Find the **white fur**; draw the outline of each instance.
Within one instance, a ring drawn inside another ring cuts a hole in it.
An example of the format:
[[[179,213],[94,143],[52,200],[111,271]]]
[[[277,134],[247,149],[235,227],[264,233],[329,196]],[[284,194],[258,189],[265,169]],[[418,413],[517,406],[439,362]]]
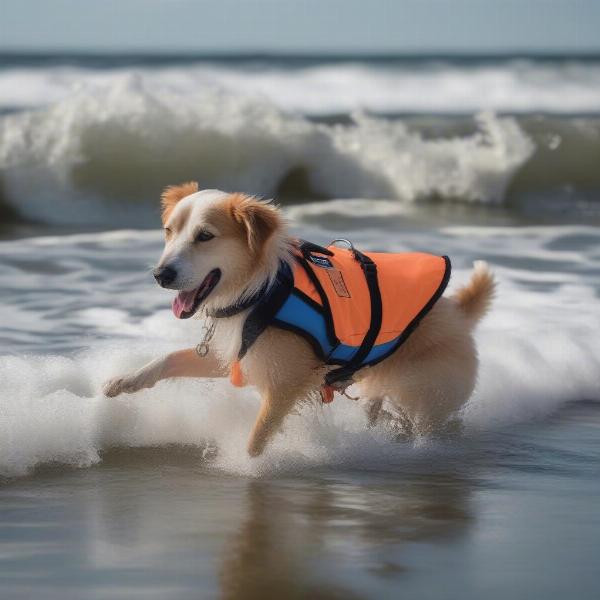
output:
[[[183,228],[174,235],[166,242],[164,250],[158,264],[159,268],[169,265],[177,270],[178,276],[167,288],[179,290],[193,290],[199,286],[211,270],[218,268],[223,259],[222,248],[215,252],[215,244],[205,246],[200,252],[194,243],[194,235],[197,230],[205,221],[204,216],[211,206],[227,198],[227,193],[217,190],[204,190],[188,196],[180,201],[175,207],[165,225],[167,227],[172,223],[177,221],[179,215],[188,210],[190,214],[189,218],[185,219]],[[221,232],[213,226],[207,228],[218,238]]]

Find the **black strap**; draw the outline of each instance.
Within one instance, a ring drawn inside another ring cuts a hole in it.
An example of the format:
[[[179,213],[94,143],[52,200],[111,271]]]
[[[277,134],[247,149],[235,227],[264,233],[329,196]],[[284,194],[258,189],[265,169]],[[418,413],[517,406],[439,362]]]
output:
[[[356,371],[360,369],[364,360],[368,355],[371,350],[380,331],[382,322],[382,304],[381,295],[378,283],[377,270],[376,264],[367,256],[355,249],[352,249],[354,258],[358,261],[364,273],[370,296],[371,311],[371,315],[369,328],[360,346],[355,354],[349,362],[342,367],[333,370],[328,373],[325,378],[326,384],[335,386],[336,383],[350,381]]]
[[[240,349],[238,355],[238,360],[242,359],[251,347],[272,321],[273,317],[283,305],[289,296],[293,288],[293,276],[291,268],[286,262],[282,262],[272,286],[268,290],[256,304],[245,320],[242,330],[242,337]]]
[[[321,246],[312,242],[301,239],[298,242],[298,247],[303,255],[314,253],[322,254],[328,256],[334,256],[333,252],[327,248]]]
[[[234,316],[255,305],[261,300],[269,288],[269,281],[267,281],[258,292],[247,298],[239,301],[227,307],[216,309],[208,313],[208,316],[215,318],[226,318]],[[308,241],[300,239],[297,246],[304,256],[313,252],[333,256],[333,252],[328,249]]]
[[[250,348],[267,327],[273,316],[281,307],[291,292],[293,285],[293,277],[291,269],[287,263],[281,262],[274,281],[267,281],[258,292],[243,301],[239,301],[232,305],[209,312],[208,315],[213,318],[228,318],[236,315],[250,308],[255,307],[247,317],[242,328],[242,338],[237,360],[242,359]]]
[[[303,269],[316,290],[322,303],[322,315],[324,319],[327,338],[332,346],[337,346],[339,341],[335,333],[335,329],[333,319],[333,315],[328,297],[306,256],[310,256],[311,252],[304,255],[295,257],[296,261]]]
[[[208,316],[214,318],[226,318],[234,316],[255,305],[264,297],[269,288],[269,282],[267,281],[256,293],[248,297],[243,300],[239,300],[235,303],[226,307],[215,309],[208,312]]]

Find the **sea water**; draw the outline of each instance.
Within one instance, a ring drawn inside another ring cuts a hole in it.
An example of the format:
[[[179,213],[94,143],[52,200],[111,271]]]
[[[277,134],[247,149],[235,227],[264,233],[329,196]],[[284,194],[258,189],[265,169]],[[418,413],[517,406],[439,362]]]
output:
[[[599,63],[592,61],[368,62],[246,63],[59,60],[48,62],[12,58],[0,68],[0,91],[0,173],[4,239],[0,241],[0,593],[3,598],[301,598],[596,598],[600,544],[600,231],[599,226]],[[296,234],[322,244],[343,234],[364,250],[418,250],[450,255],[454,266],[449,292],[468,281],[474,259],[487,260],[499,280],[493,311],[476,330],[481,366],[476,392],[461,412],[464,434],[456,439],[401,439],[385,422],[369,430],[361,404],[341,397],[329,406],[303,406],[290,417],[261,458],[249,459],[244,447],[260,401],[254,389],[234,389],[224,380],[163,381],[153,389],[111,399],[101,396],[102,382],[169,351],[195,345],[201,334],[201,320],[177,321],[169,309],[171,293],[156,287],[150,272],[161,251],[157,199],[162,185],[186,180],[277,197]]]

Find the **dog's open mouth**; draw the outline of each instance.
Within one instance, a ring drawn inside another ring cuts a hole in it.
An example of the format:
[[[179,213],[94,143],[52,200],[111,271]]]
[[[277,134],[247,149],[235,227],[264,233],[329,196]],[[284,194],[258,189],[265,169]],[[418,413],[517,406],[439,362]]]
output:
[[[186,319],[191,317],[195,314],[202,304],[213,290],[219,281],[221,276],[221,269],[214,269],[208,274],[199,286],[193,290],[187,291],[180,291],[173,301],[172,306],[173,312],[178,319]]]

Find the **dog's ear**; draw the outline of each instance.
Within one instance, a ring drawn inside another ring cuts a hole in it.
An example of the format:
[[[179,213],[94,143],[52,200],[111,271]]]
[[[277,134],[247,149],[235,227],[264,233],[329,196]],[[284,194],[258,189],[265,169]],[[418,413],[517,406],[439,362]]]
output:
[[[273,235],[282,225],[282,219],[278,209],[273,205],[268,202],[245,196],[241,194],[234,194],[231,200],[231,210],[234,220],[242,226],[244,230],[249,248],[252,253],[261,256],[266,244]]]
[[[197,182],[192,181],[181,184],[169,186],[164,189],[161,196],[161,215],[163,223],[165,223],[176,204],[182,199],[198,191],[199,187]]]

